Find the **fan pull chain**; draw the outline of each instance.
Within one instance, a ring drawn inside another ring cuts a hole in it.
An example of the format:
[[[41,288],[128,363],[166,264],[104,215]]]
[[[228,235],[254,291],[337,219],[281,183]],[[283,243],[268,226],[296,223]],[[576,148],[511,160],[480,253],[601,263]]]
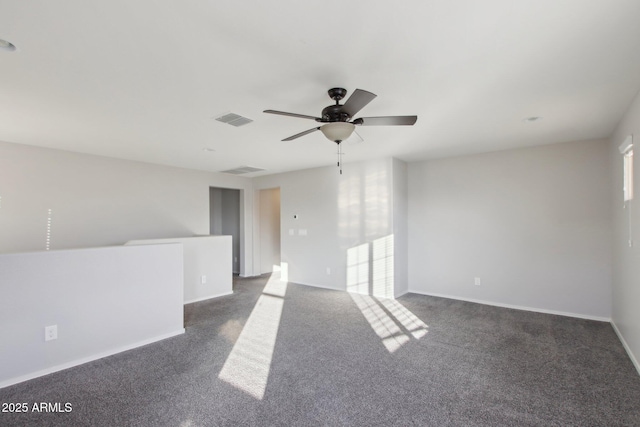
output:
[[[340,174],[342,175],[342,156],[341,143],[338,143],[338,165]]]

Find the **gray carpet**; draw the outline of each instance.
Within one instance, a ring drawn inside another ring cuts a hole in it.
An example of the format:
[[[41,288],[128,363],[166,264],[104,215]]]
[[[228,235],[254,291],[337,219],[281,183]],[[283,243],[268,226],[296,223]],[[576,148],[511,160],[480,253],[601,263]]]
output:
[[[1,426],[164,426],[269,425],[438,426],[640,426],[640,378],[608,323],[512,310],[419,295],[408,295],[398,299],[403,314],[370,298],[366,300],[374,305],[364,314],[348,293],[289,284],[284,299],[261,294],[268,277],[236,280],[233,295],[186,306],[185,312],[186,334],[0,390],[0,402],[70,402],[73,409],[70,413],[0,413]],[[246,324],[269,326],[270,319],[250,315],[260,298],[263,308],[282,306],[275,344],[269,348],[269,333],[255,337],[240,332]],[[260,375],[248,376],[267,368],[268,380],[252,392],[219,377],[228,359],[247,366],[225,367],[227,374],[237,372],[238,378],[253,381]],[[244,352],[234,350],[234,343],[242,341],[247,347]],[[423,322],[417,337],[411,333]]]

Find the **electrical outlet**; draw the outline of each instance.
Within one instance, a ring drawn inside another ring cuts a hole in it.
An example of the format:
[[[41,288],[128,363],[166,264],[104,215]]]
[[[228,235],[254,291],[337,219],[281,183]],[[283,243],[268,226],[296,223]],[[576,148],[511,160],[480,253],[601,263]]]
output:
[[[476,286],[480,286],[481,284],[481,279],[479,277],[475,277],[474,279],[474,283]]]
[[[327,275],[331,275],[331,268],[329,267],[326,268],[326,273]]]
[[[45,326],[45,341],[56,340],[58,336],[57,327],[57,325],[53,325],[49,326]]]
[[[201,284],[206,284],[207,282],[207,277],[206,275],[202,275],[201,278]]]

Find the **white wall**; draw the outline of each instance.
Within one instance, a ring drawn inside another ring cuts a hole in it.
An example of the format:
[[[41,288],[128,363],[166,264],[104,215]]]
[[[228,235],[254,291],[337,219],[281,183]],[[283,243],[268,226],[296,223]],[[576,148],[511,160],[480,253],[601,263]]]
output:
[[[6,253],[44,250],[47,241],[48,209],[52,210],[50,232],[51,249],[60,249],[120,245],[129,240],[140,239],[179,237],[209,234],[209,186],[242,189],[245,196],[242,201],[244,250],[240,273],[251,275],[253,268],[251,244],[252,184],[250,179],[231,175],[203,172],[22,145],[0,142],[0,253]]]
[[[281,258],[288,266],[289,281],[317,286],[372,294],[377,296],[392,297],[394,293],[394,230],[393,217],[394,163],[391,158],[378,160],[345,164],[341,175],[336,167],[324,167],[254,178],[254,190],[279,187],[281,199]],[[306,235],[301,235],[299,230],[306,230]]]
[[[338,190],[339,178],[337,168],[315,168],[305,170],[254,178],[254,191],[279,187],[281,200],[281,260],[288,265],[289,281],[299,283],[344,290],[344,271],[339,271],[339,265],[344,263],[336,249],[339,245],[337,216]],[[299,230],[307,230],[307,236],[299,235]],[[331,275],[326,274],[326,267],[332,268]],[[255,218],[258,223],[254,228],[259,230],[259,218]],[[260,233],[255,234],[256,241],[260,238]],[[289,229],[294,230],[294,235],[289,235]],[[259,242],[255,241],[255,247],[259,248]],[[294,214],[299,219],[293,219]],[[260,199],[258,193],[256,199]]]
[[[505,151],[409,164],[409,291],[416,292],[593,318],[608,319],[611,314],[611,224],[609,155],[606,141],[587,141]],[[481,286],[474,286],[474,277],[481,278]]]
[[[184,332],[183,323],[182,245],[174,244],[148,246],[99,248],[0,255],[0,388],[12,384],[172,336]],[[57,324],[58,340],[44,342],[44,327]]]
[[[612,321],[629,354],[640,373],[640,94],[635,99],[610,140],[609,151],[611,159],[612,178],[611,201],[613,213],[613,226],[614,230],[613,249],[614,266],[613,273],[613,288]],[[630,133],[634,139],[634,197],[628,208],[623,208],[622,177],[622,157],[618,150],[619,146]],[[633,240],[634,246],[630,248],[628,244],[629,236]]]
[[[185,304],[231,294],[233,293],[232,256],[232,236],[198,236],[193,237],[166,239],[136,240],[127,242],[127,245],[152,245],[172,243],[180,243],[183,247],[183,254],[184,300]],[[204,275],[206,283],[201,283]]]

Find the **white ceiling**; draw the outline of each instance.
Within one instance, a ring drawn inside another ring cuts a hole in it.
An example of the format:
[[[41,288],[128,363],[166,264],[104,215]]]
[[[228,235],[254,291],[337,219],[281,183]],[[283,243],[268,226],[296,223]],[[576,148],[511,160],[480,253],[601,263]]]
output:
[[[358,127],[364,142],[345,144],[346,162],[389,156],[409,161],[525,146],[608,137],[640,88],[640,0],[521,0],[325,1],[304,2],[292,0],[253,1],[83,0],[0,0],[0,37],[17,45],[17,52],[0,51],[0,140],[216,172],[248,164],[268,170],[262,174],[335,164],[335,146],[318,132],[288,143],[281,139],[315,126],[313,121],[261,113],[266,108],[317,116],[331,102],[325,91],[332,87],[362,88],[379,96],[357,116],[419,115],[414,127]],[[255,120],[239,129],[212,119],[230,111]],[[540,122],[526,123],[523,117],[542,116]]]

